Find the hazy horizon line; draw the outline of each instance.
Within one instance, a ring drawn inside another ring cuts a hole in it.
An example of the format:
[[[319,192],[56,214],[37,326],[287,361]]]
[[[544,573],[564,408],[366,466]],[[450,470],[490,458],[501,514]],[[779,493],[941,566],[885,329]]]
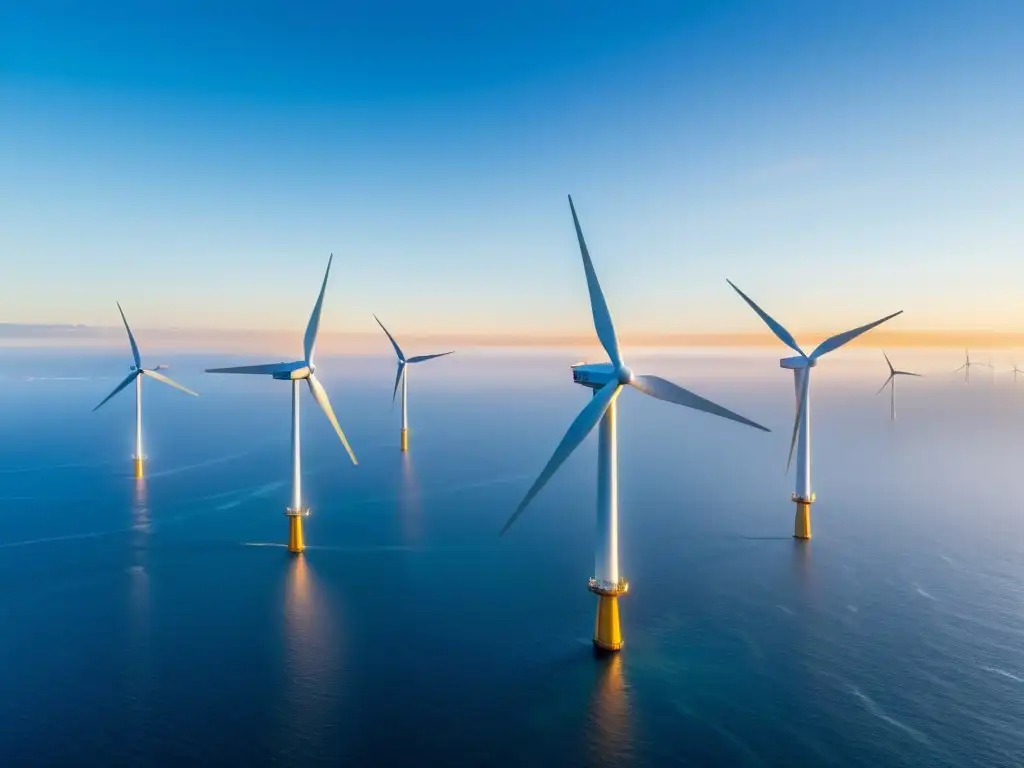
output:
[[[240,353],[251,352],[273,353],[278,350],[295,351],[301,347],[301,332],[292,330],[233,329],[133,328],[140,346],[155,349],[223,350],[227,348]],[[851,342],[849,346],[907,348],[1001,348],[1024,347],[1024,331],[966,330],[947,329],[891,330],[877,329]],[[68,345],[97,348],[118,346],[127,342],[124,330],[121,326],[95,326],[64,324],[34,324],[0,323],[0,347],[28,348],[37,347],[51,348]],[[531,333],[490,333],[416,334],[404,333],[402,346],[415,347],[426,345],[441,347],[556,348],[598,347],[598,342],[592,333],[541,334]],[[782,347],[781,343],[767,329],[763,332],[640,333],[620,334],[621,343],[634,347],[735,348]],[[371,332],[341,332],[323,330],[318,341],[318,348],[326,353],[357,348],[374,349],[389,345],[383,334]],[[806,352],[831,333],[802,333],[801,337],[814,342],[806,344]]]

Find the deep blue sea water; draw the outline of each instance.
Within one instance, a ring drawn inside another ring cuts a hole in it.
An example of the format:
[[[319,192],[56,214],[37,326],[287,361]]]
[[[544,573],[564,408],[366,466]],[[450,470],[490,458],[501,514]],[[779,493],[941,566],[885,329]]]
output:
[[[596,436],[584,443],[506,537],[496,535],[588,396],[571,382],[565,354],[464,353],[416,368],[410,383],[411,453],[398,452],[398,412],[390,410],[393,362],[387,358],[324,358],[319,370],[361,464],[354,468],[309,396],[303,403],[307,552],[296,559],[281,547],[287,540],[289,391],[284,382],[204,375],[200,370],[224,357],[174,356],[170,375],[201,392],[197,399],[146,381],[145,427],[149,477],[138,485],[131,477],[133,394],[129,389],[96,413],[89,412],[127,371],[127,355],[5,351],[0,367],[0,760],[5,765],[276,764],[429,765],[1018,766],[1024,764],[1024,464],[1024,386],[977,372],[969,388],[947,371],[961,364],[955,352],[896,361],[937,375],[899,384],[896,423],[889,423],[886,395],[874,396],[886,371],[876,352],[843,351],[817,369],[813,392],[814,541],[793,542],[792,480],[783,473],[793,413],[793,381],[764,352],[631,357],[634,368],[664,375],[774,429],[764,433],[626,392],[619,400],[621,561],[632,590],[621,602],[626,648],[611,659],[594,657],[590,644],[596,599],[585,588],[593,567]]]

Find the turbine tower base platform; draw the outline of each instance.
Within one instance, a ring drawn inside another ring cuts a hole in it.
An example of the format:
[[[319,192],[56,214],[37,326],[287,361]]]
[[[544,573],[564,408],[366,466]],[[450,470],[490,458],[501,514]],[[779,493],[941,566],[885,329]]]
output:
[[[288,508],[284,515],[289,518],[289,539],[288,548],[289,552],[296,554],[301,553],[304,549],[303,530],[302,521],[304,517],[308,517],[310,513],[310,509],[297,509]]]
[[[594,632],[593,642],[596,649],[607,652],[615,652],[620,650],[624,644],[621,632],[618,604],[618,597],[628,591],[629,585],[625,579],[621,579],[616,583],[601,581],[591,577],[588,582],[588,589],[597,595],[599,599]]]
[[[408,451],[408,429],[401,429],[401,447],[400,449],[403,453]]]
[[[803,497],[793,493],[792,500],[796,505],[796,510],[794,528],[794,538],[802,540],[809,540],[812,538],[811,531],[810,508],[816,499],[816,495],[812,492],[810,497]]]
[[[144,477],[144,457],[134,457],[133,460],[134,475],[135,479],[140,479]]]

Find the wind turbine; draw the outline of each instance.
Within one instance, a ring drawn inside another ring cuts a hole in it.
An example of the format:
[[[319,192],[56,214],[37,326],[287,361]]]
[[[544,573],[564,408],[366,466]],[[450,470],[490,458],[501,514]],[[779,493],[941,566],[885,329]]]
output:
[[[970,358],[969,351],[965,349],[966,363],[953,372],[958,372],[961,370],[965,370],[965,385],[969,383],[969,376],[971,367],[977,367],[987,365],[984,363],[972,362]],[[989,363],[988,367],[993,367]]]
[[[142,368],[140,352],[133,334],[128,324],[121,306],[117,303],[129,340],[134,362],[130,367],[130,373],[110,394],[93,409],[94,412],[134,381],[136,392],[136,429],[135,454],[133,458],[135,479],[141,479],[144,475],[144,458],[142,444],[142,377],[147,376],[196,397],[197,393],[175,382],[158,371],[169,368],[163,364],[158,365],[151,369]]]
[[[291,382],[292,396],[291,446],[292,450],[292,493],[290,506],[286,508],[285,514],[289,519],[289,551],[293,553],[303,552],[304,547],[301,518],[309,516],[311,510],[303,506],[301,488],[300,392],[300,381],[305,380],[314,399],[326,415],[354,464],[359,464],[334,414],[326,392],[315,376],[314,356],[324,296],[333,257],[333,253],[329,260],[321,288],[306,329],[304,339],[304,359],[297,361],[224,368],[207,369],[207,373],[270,375],[273,379]]]
[[[623,643],[620,627],[617,597],[628,591],[628,583],[620,576],[618,552],[618,525],[616,400],[624,386],[628,385],[655,398],[734,420],[765,431],[769,430],[660,377],[634,373],[622,359],[612,319],[590,257],[570,195],[569,202],[587,281],[595,331],[611,362],[589,364],[581,363],[572,366],[574,382],[592,390],[592,398],[572,423],[546,465],[501,531],[503,536],[562,464],[600,422],[598,453],[597,506],[597,542],[595,552],[595,575],[588,580],[588,588],[599,597],[593,642],[600,650],[613,651],[620,649]]]
[[[1024,373],[1024,370],[1020,370],[1016,364],[1017,363],[1012,363],[1013,384],[1016,384],[1017,378],[1017,373]]]
[[[798,353],[798,356],[780,359],[780,367],[793,370],[796,393],[796,412],[787,467],[788,472],[793,456],[794,449],[799,441],[797,456],[796,487],[791,499],[796,505],[794,538],[807,540],[811,539],[810,506],[817,499],[811,487],[810,446],[810,398],[809,391],[810,373],[820,357],[844,345],[867,331],[900,314],[902,310],[871,323],[833,336],[820,343],[809,356],[805,354],[788,331],[768,315],[734,284],[727,280],[731,286],[764,321],[780,341]]]
[[[397,369],[393,395],[393,405],[399,384],[401,381],[403,395],[402,404],[401,451],[406,452],[408,448],[407,395],[407,365],[419,363],[436,358],[452,354],[454,350],[443,353],[417,356],[407,359],[394,338],[383,325],[379,319],[374,315],[376,320],[389,339],[397,355]]]
[[[886,361],[890,371],[889,376],[880,389],[876,392],[876,396],[884,389],[891,384],[890,410],[891,416],[891,420],[895,421],[895,407],[894,403],[895,381],[895,377],[901,375],[920,377],[922,375],[915,373],[895,370],[883,349],[883,355]]]

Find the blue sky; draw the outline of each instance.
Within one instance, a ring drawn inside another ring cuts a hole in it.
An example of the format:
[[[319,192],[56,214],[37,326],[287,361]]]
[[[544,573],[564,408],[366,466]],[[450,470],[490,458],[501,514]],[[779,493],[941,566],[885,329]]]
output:
[[[1024,6],[1019,2],[706,2],[522,2],[499,8],[476,2],[310,3],[68,3],[13,1],[0,10],[4,38],[0,53],[0,321],[114,325],[118,298],[137,327],[302,328],[330,252],[337,255],[323,323],[330,330],[373,331],[373,311],[396,331],[530,333],[587,331],[589,322],[585,286],[565,196],[572,193],[620,332],[756,331],[760,322],[724,283],[728,276],[796,332],[839,329],[904,308],[904,328],[1022,328],[1024,265]]]

